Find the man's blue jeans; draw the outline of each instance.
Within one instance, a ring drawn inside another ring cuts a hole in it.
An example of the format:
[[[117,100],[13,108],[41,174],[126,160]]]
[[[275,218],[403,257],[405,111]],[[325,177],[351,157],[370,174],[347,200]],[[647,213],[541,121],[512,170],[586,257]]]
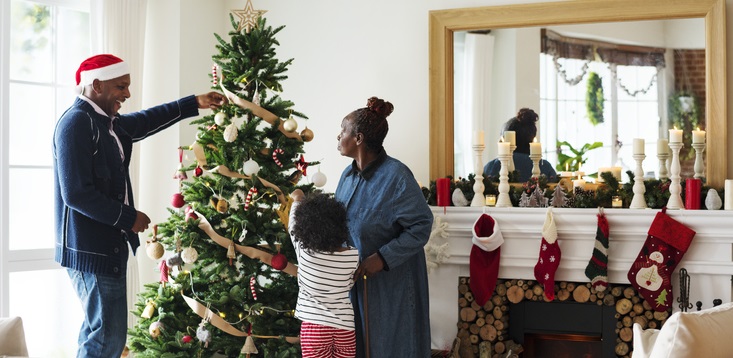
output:
[[[77,358],[89,358],[98,357],[103,358],[120,357],[126,343],[127,325],[126,276],[116,277],[92,274],[71,269],[67,269],[75,290],[81,302],[85,318],[80,330],[78,341],[79,346],[77,354]]]

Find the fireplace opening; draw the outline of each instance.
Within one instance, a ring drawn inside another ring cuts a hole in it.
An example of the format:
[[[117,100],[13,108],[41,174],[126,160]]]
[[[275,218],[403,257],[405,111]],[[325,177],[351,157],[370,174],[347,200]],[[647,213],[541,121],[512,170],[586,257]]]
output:
[[[515,304],[511,304],[509,322],[509,336],[515,341],[523,345],[524,351],[522,357],[527,358],[554,357],[615,358],[614,350],[616,335],[616,325],[618,321],[614,307],[573,302],[523,301]]]
[[[524,337],[524,351],[522,355],[523,358],[533,357],[536,358],[593,358],[602,357],[602,341],[600,336],[592,336],[573,334],[539,334],[527,333]]]

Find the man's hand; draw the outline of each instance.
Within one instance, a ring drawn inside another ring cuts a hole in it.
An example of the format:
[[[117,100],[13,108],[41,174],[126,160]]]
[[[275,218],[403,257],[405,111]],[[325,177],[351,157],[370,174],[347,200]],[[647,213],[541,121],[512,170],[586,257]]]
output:
[[[137,210],[137,214],[136,219],[133,225],[132,230],[134,233],[140,233],[146,230],[151,221],[149,217],[144,213]]]
[[[378,253],[376,253],[371,255],[361,262],[357,268],[355,272],[355,279],[359,279],[365,275],[370,277],[383,270],[384,268],[384,263],[382,259]]]
[[[217,92],[209,92],[209,93],[201,95],[196,96],[198,104],[198,108],[203,109],[209,108],[212,109],[217,109],[228,102],[227,98],[223,95]]]

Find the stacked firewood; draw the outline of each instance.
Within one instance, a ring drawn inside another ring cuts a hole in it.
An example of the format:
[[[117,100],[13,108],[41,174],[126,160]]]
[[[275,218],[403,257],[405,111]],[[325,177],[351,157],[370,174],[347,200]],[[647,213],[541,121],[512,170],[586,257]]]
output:
[[[522,347],[508,336],[510,304],[521,302],[525,300],[550,302],[545,298],[543,286],[532,280],[499,280],[492,298],[483,307],[476,303],[470,290],[469,277],[460,277],[458,298],[459,312],[458,333],[450,357],[502,358],[515,356],[522,352]],[[630,358],[633,338],[632,327],[634,323],[639,323],[644,328],[660,328],[669,316],[669,312],[656,312],[649,305],[630,285],[613,286],[603,292],[595,292],[589,283],[558,282],[555,286],[556,300],[611,306],[615,306],[617,322],[616,329],[617,334],[615,352],[618,357]]]

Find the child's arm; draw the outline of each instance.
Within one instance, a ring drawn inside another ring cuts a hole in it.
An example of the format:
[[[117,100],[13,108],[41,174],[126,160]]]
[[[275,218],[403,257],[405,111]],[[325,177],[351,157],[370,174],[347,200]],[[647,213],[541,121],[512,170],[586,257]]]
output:
[[[294,212],[297,208],[304,197],[304,192],[300,189],[296,189],[289,195],[293,199],[293,203],[291,206],[289,216],[289,227],[292,228],[295,224]],[[291,231],[289,232],[293,245],[297,252],[299,249],[299,245],[295,242],[295,238]]]

